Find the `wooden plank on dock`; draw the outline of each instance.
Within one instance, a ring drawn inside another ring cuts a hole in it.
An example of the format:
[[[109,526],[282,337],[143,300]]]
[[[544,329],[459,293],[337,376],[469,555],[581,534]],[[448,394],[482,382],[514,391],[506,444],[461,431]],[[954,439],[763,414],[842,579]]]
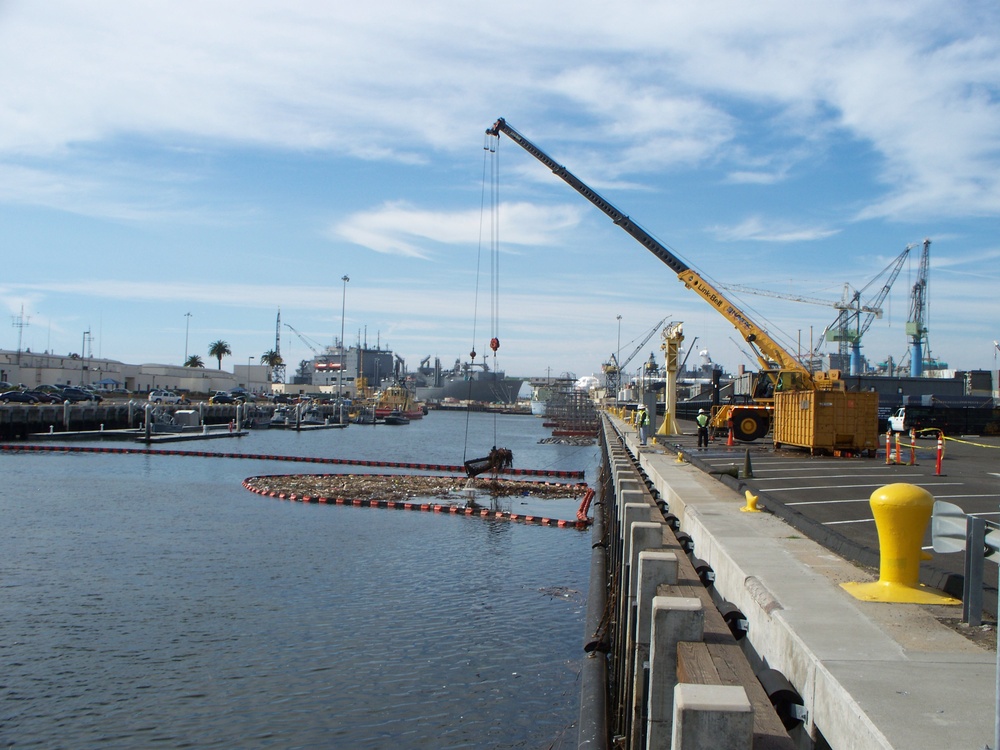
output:
[[[754,713],[754,750],[795,750],[795,745],[789,736],[740,646],[736,641],[710,593],[701,582],[688,557],[677,542],[667,545],[678,557],[678,584],[660,584],[656,594],[661,596],[694,597],[701,599],[704,610],[704,642],[694,644],[681,643],[678,652],[679,662],[678,679],[683,682],[706,682],[702,684],[737,685],[744,687]],[[670,537],[669,528],[664,536]]]

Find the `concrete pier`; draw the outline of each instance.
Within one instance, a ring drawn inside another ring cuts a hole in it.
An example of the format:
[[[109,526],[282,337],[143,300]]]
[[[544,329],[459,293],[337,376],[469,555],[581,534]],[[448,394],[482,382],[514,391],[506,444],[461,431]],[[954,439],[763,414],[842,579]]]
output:
[[[741,513],[746,499],[710,476],[659,447],[641,448],[632,427],[606,416],[602,502],[595,507],[605,525],[609,625],[607,747],[673,749],[708,747],[802,750],[927,750],[992,747],[996,710],[996,653],[977,645],[940,621],[950,615],[942,606],[859,601],[845,592],[840,583],[875,579],[875,575],[838,557],[768,513]]]

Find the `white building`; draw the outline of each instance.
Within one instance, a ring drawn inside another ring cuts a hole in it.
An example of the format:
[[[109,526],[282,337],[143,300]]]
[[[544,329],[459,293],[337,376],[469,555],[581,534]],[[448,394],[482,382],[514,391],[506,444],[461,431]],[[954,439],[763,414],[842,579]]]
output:
[[[147,392],[157,388],[199,393],[207,393],[239,387],[256,392],[270,392],[269,369],[266,365],[235,365],[232,372],[210,368],[193,368],[174,365],[150,364],[132,365],[109,359],[66,355],[0,350],[0,381],[34,387],[44,384],[73,385],[86,385],[105,390],[111,390],[117,387],[136,392]]]

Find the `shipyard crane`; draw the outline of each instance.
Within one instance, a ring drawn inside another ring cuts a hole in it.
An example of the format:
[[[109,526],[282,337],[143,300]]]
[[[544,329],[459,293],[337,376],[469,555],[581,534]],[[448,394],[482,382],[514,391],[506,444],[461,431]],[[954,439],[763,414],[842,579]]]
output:
[[[910,312],[906,326],[906,333],[909,339],[911,360],[910,375],[917,378],[923,374],[924,345],[926,345],[928,357],[930,352],[927,323],[927,290],[929,267],[929,248],[931,243],[930,239],[924,239],[922,252],[917,279],[912,289]]]
[[[621,386],[621,372],[625,370],[630,362],[636,357],[646,344],[666,321],[669,317],[669,315],[655,324],[644,336],[641,342],[631,354],[625,360],[619,367],[616,354],[612,353],[608,361],[602,368],[606,376],[606,388],[616,394]]]
[[[750,345],[761,368],[761,376],[752,401],[745,404],[728,404],[715,415],[712,423],[719,426],[731,425],[732,433],[739,440],[753,440],[767,435],[774,414],[776,425],[782,421],[781,412],[775,413],[774,391],[806,392],[844,390],[839,371],[813,373],[774,340],[768,332],[758,325],[700,273],[691,267],[614,206],[507,123],[501,117],[486,132],[488,138],[499,139],[501,133],[519,145],[603,212],[617,225],[650,251],[673,271],[681,282],[713,307],[738,330],[746,343]],[[877,413],[873,430],[866,424],[858,446],[851,442],[850,448],[872,449],[869,433],[873,431],[877,439]],[[794,437],[783,439],[787,443],[816,449],[818,443],[815,432],[808,440]],[[838,409],[855,409],[856,401],[834,399]],[[816,397],[808,396],[797,401],[812,403],[815,410]],[[777,429],[774,443],[779,444]],[[787,405],[791,408],[790,400],[782,399]]]
[[[679,371],[681,372],[685,371],[687,361],[691,353],[694,349],[695,344],[698,340],[698,336],[695,336],[689,346],[679,367]]]
[[[310,339],[286,322],[285,327],[289,328],[316,356],[319,356],[320,352],[318,348],[319,344],[316,342]]]
[[[874,299],[866,306],[858,306],[852,309],[851,313],[855,322],[854,331],[850,330],[850,324],[844,326],[847,340],[851,347],[850,364],[850,375],[856,376],[861,374],[861,340],[870,327],[875,318],[882,318],[882,305],[898,275],[913,246],[908,244],[901,253],[867,285],[865,289],[884,274],[888,272],[888,278]],[[861,312],[866,312],[867,316],[863,323],[861,319]]]
[[[825,327],[820,337],[820,342],[811,353],[810,362],[816,357],[824,340],[838,343],[841,362],[848,361],[848,346],[855,336],[850,330],[850,321],[862,312],[881,317],[882,313],[881,308],[860,304],[861,292],[852,289],[849,283],[845,283],[841,299],[833,302],[823,299],[783,293],[736,284],[719,284],[717,288],[740,293],[746,293],[835,308],[839,311],[836,319]]]

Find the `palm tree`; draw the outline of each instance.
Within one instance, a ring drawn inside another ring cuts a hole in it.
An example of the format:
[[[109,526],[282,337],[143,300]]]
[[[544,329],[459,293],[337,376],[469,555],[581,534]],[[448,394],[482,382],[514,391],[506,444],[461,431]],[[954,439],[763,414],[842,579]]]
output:
[[[188,357],[184,364],[185,367],[196,368],[204,368],[204,363],[201,357],[195,354]]]
[[[218,369],[221,370],[221,361],[224,356],[228,356],[232,354],[229,344],[223,340],[218,340],[210,344],[208,351],[209,356],[216,357],[218,361]]]
[[[270,367],[280,366],[283,362],[282,356],[274,350],[270,350],[263,352],[260,358],[260,362]]]
[[[274,369],[284,364],[283,358],[281,356],[276,350],[267,350],[260,356],[260,363],[271,368],[271,379],[274,380]]]

